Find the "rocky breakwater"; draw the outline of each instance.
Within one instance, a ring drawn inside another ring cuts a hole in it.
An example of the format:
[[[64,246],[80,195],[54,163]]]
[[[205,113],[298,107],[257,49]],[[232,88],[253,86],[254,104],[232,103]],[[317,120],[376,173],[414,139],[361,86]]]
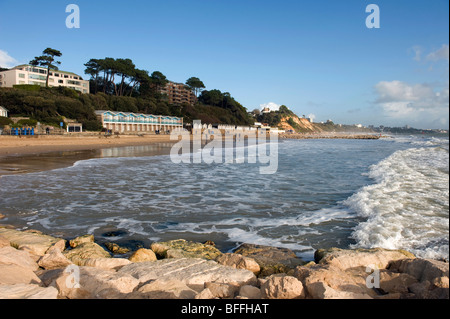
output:
[[[316,251],[315,262],[305,263],[290,250],[281,248],[244,244],[233,253],[222,253],[210,241],[205,244],[181,240],[154,243],[148,248],[142,248],[134,252],[127,258],[116,258],[124,255],[113,255],[121,248],[111,244],[110,251],[95,243],[93,235],[82,236],[68,241],[31,231],[24,232],[0,227],[0,298],[17,299],[192,299],[321,299],[336,298],[340,299],[417,298],[449,298],[448,263],[417,258],[405,251],[380,249],[356,250],[328,249]]]

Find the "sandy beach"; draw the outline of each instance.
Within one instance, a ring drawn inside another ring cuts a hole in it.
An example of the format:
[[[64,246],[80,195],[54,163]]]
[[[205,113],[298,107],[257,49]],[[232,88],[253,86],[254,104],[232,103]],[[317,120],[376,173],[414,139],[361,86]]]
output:
[[[19,174],[59,168],[70,166],[77,161],[100,157],[123,156],[131,156],[135,155],[146,156],[166,154],[170,151],[170,147],[174,142],[170,140],[170,135],[149,135],[145,136],[129,135],[125,135],[118,137],[111,137],[88,135],[90,136],[57,136],[21,137],[0,136],[0,175]],[[127,146],[140,147],[132,150],[126,150]]]

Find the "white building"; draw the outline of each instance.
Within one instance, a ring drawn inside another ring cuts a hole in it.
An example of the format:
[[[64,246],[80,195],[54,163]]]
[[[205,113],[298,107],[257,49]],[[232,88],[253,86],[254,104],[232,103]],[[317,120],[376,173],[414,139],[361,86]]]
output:
[[[1,106],[0,107],[0,116],[3,117],[8,117],[8,110],[5,108]]]
[[[47,68],[28,65],[20,65],[8,70],[0,72],[0,87],[12,87],[15,85],[35,85],[46,86]],[[89,81],[83,80],[82,77],[74,73],[63,71],[50,70],[49,83],[49,87],[56,87],[61,86],[71,88],[82,93],[89,93]]]
[[[118,112],[103,110],[94,111],[101,122],[104,128],[111,131],[124,133],[139,132],[171,131],[183,128],[183,118],[168,116],[123,112]]]

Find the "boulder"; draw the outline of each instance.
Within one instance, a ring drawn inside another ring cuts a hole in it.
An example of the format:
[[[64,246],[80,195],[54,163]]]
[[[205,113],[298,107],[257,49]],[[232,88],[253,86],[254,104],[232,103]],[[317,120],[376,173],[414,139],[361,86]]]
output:
[[[332,248],[330,249],[320,249],[315,252],[315,262],[319,264],[325,264],[332,265],[343,270],[344,270],[356,267],[367,267],[371,265],[379,269],[384,269],[389,266],[390,262],[404,259],[415,258],[413,254],[403,250],[391,250],[378,248],[370,249],[345,249]]]
[[[391,294],[397,293],[404,294],[408,294],[409,292],[408,286],[409,287],[417,282],[416,278],[408,274],[404,273],[397,273],[385,270],[380,270],[380,288],[383,292]]]
[[[82,266],[94,267],[96,268],[108,270],[118,270],[124,266],[127,265],[131,263],[128,259],[122,258],[90,258],[82,261]]]
[[[94,235],[90,234],[85,235],[81,236],[80,236],[73,239],[69,241],[69,243],[70,247],[75,248],[79,245],[83,244],[84,243],[93,243],[94,241]]]
[[[207,282],[209,283],[205,283],[205,289],[209,289],[209,290],[214,297],[214,298],[227,299],[232,299],[238,291],[239,290],[239,286],[231,284],[223,283],[211,282]]]
[[[38,256],[42,256],[46,253],[48,249],[61,240],[62,239],[38,233],[18,231],[13,229],[0,228],[0,236],[7,239],[10,243],[10,245],[16,248],[21,250],[25,250]]]
[[[47,270],[53,269],[64,268],[73,263],[68,259],[66,257],[59,249],[59,247],[54,247],[49,249],[47,253],[39,259],[38,264],[41,267]]]
[[[166,259],[149,262],[134,263],[125,266],[118,271],[118,274],[130,275],[139,280],[140,283],[146,283],[155,279],[167,280],[171,279],[180,281],[195,289],[203,289],[205,283],[209,282],[226,283],[230,283],[238,285],[252,284],[256,283],[256,277],[252,272],[242,269],[236,269],[220,265],[215,262],[199,258],[181,258],[179,259]]]
[[[39,278],[30,268],[26,268],[18,265],[10,264],[0,264],[0,285],[29,284],[41,284],[41,280]]]
[[[202,300],[209,299],[214,299],[216,298],[210,290],[209,288],[206,288],[203,290],[195,296],[195,299],[200,299],[198,300],[204,299]]]
[[[118,244],[109,242],[106,242],[105,245],[108,250],[114,254],[125,254],[129,252],[130,251],[128,248],[119,246]]]
[[[140,248],[130,256],[129,260],[132,262],[139,262],[152,261],[156,261],[157,259],[156,255],[152,250],[143,248]]]
[[[305,294],[304,290],[303,285],[297,278],[291,276],[280,274],[272,275],[262,284],[261,289],[262,297],[266,299],[301,299],[305,298]]]
[[[194,299],[198,292],[189,287],[183,282],[178,280],[170,279],[158,279],[156,280],[144,285],[138,289],[138,291],[133,293],[126,298],[139,299]]]
[[[56,288],[52,287],[41,287],[37,285],[33,284],[16,284],[12,285],[0,285],[0,299],[57,299],[58,292]]]
[[[24,251],[18,250],[10,246],[0,248],[0,264],[4,264],[17,265],[30,270],[33,271],[37,270],[39,267],[37,263],[33,259],[28,252]]]
[[[254,286],[249,285],[245,285],[241,287],[239,291],[239,296],[242,297],[249,299],[261,299],[262,297],[261,289]]]
[[[221,255],[217,257],[215,261],[220,264],[223,265],[232,267],[238,269],[246,269],[251,271],[256,275],[258,275],[260,271],[260,267],[259,265],[254,259],[240,255],[240,254],[231,253],[227,253]]]
[[[445,277],[449,278],[449,264],[446,262],[436,260],[426,259],[421,259],[405,259],[399,260],[392,262],[389,266],[389,270],[408,274],[412,276],[421,282],[424,281],[432,281],[438,278]]]
[[[7,247],[11,246],[9,240],[2,236],[0,236],[0,248]]]
[[[62,272],[55,282],[55,286],[57,287],[61,298],[76,299],[95,299],[118,298],[122,298],[124,294],[130,293],[138,286],[139,281],[131,276],[124,274],[119,274],[115,271],[81,266],[82,267],[73,266],[75,271],[66,271]]]
[[[294,252],[286,248],[280,248],[268,246],[249,244],[242,244],[234,253],[239,254],[254,259],[259,265],[261,270],[259,276],[269,276],[278,273],[290,273],[298,266],[304,264],[303,260],[297,257]]]
[[[306,291],[307,298],[319,299],[336,298],[352,298],[350,299],[371,298],[377,296],[377,293],[372,289],[367,287],[366,280],[369,275],[366,271],[365,267],[352,268],[352,269],[345,271],[333,265],[316,264],[308,267],[302,266],[296,268],[294,275],[297,279],[301,281]],[[338,292],[346,292],[338,297]]]
[[[75,264],[78,265],[83,265],[84,260],[94,258],[109,258],[112,256],[99,245],[95,243],[91,242],[86,242],[76,246],[76,248],[64,252],[65,257]]]
[[[218,249],[211,245],[205,244],[189,241],[182,239],[165,242],[156,242],[151,245],[151,250],[157,255],[163,258],[201,258],[211,260],[213,260],[222,254]]]

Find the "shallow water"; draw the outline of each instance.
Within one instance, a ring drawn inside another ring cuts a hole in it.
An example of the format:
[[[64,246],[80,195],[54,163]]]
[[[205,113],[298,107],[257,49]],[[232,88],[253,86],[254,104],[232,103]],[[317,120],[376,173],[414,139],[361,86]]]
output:
[[[71,238],[86,233],[93,233],[99,241],[114,241],[122,245],[148,246],[152,241],[182,238],[197,241],[213,240],[221,251],[229,251],[243,242],[291,248],[303,259],[312,259],[315,249],[331,247],[376,247],[408,249],[423,257],[448,259],[449,220],[448,167],[448,139],[410,136],[378,140],[284,140],[279,143],[278,171],[272,175],[260,175],[260,164],[243,163],[213,164],[174,164],[168,155],[146,156],[144,149],[131,148],[118,150],[108,156],[122,156],[126,154],[130,157],[105,157],[79,161],[70,167],[22,175],[4,176],[0,179],[0,210],[6,217],[2,222],[26,228],[38,229],[50,234]]]

